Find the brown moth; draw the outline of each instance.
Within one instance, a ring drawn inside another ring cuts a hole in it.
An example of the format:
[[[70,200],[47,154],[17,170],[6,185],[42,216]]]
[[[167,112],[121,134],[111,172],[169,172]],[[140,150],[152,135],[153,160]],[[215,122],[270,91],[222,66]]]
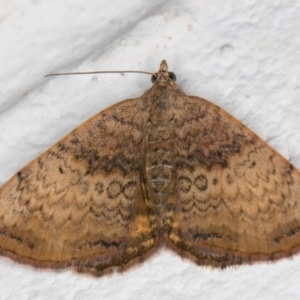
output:
[[[166,247],[200,265],[219,267],[275,260],[293,255],[300,250],[300,173],[286,160],[244,125],[219,107],[199,97],[188,96],[174,83],[174,74],[168,72],[167,63],[163,61],[158,72],[153,75],[154,85],[139,98],[122,101],[95,115],[30,163],[9,180],[0,190],[0,254],[19,262],[41,268],[72,268],[79,272],[91,273],[97,276],[113,270],[122,271],[137,262],[143,261],[161,247]]]

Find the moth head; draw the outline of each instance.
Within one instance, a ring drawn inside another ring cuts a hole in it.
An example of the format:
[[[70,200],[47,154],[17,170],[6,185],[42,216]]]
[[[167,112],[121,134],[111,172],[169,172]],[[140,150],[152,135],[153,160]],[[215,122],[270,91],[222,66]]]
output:
[[[152,83],[159,83],[174,82],[176,81],[176,76],[173,72],[169,72],[168,70],[168,66],[165,60],[163,60],[160,65],[159,71],[158,72],[153,74],[151,78]]]

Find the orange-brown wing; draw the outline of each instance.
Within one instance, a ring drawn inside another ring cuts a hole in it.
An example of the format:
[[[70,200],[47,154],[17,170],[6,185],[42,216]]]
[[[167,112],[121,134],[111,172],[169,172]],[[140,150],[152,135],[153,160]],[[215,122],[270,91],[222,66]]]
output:
[[[80,270],[98,273],[108,267],[123,266],[134,258],[143,256],[155,245],[146,211],[141,181],[141,168],[143,148],[143,137],[142,126],[144,115],[139,99],[134,99],[121,102],[98,114],[73,131],[59,142],[29,164],[8,181],[0,190],[0,253],[17,261],[40,267],[48,267],[59,268],[71,266]]]
[[[220,108],[205,100],[197,97],[184,97],[184,109],[178,113],[179,119],[176,135],[176,148],[175,152],[177,170],[176,211],[174,218],[173,229],[170,235],[171,246],[176,251],[191,258],[201,265],[208,265],[221,267],[261,260],[273,260],[292,255],[300,250],[300,173],[286,160],[244,125]]]

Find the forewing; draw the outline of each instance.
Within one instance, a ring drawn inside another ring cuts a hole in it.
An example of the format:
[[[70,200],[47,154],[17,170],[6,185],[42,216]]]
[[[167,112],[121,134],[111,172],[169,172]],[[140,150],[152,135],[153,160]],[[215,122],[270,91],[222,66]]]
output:
[[[141,182],[141,167],[143,148],[143,137],[142,126],[144,118],[143,106],[138,98],[121,102],[98,114],[80,126],[43,154],[26,166],[6,183],[0,190],[0,253],[18,261],[40,267],[49,267],[58,268],[72,266],[81,270],[90,268],[99,271],[108,267],[124,265],[138,256],[142,257],[154,244],[146,211]]]
[[[292,255],[299,251],[300,239],[300,174],[291,164],[244,125],[220,108],[205,100],[197,97],[185,97],[183,107],[178,113],[178,124],[176,132],[176,147],[175,151],[177,184],[175,196],[176,202],[176,212],[174,216],[173,228],[170,235],[171,246],[174,250],[195,260],[198,264],[223,267],[230,265],[262,260],[272,260]]]

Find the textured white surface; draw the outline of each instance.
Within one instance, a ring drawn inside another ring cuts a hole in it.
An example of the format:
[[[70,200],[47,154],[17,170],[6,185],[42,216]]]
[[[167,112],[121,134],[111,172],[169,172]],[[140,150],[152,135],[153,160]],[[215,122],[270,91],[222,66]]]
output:
[[[183,1],[93,0],[30,0],[0,0],[0,186],[22,167],[92,115],[112,104],[124,99],[139,96],[151,85],[149,76],[136,74],[123,76],[118,74],[112,75],[58,77],[46,79],[42,76],[50,72],[71,71],[134,69],[156,72],[161,60],[166,59],[171,70],[177,74],[177,82],[187,94],[202,96],[224,108],[251,128],[300,169],[300,101],[299,97],[300,53],[300,2],[296,0],[246,0],[242,1],[196,0]],[[15,263],[4,258],[0,258],[0,299],[213,299],[299,299],[300,255],[272,264],[261,264],[228,269],[221,271],[196,266],[167,251],[163,251],[139,267],[126,273],[97,279],[76,275],[68,271],[58,272],[37,270]]]

